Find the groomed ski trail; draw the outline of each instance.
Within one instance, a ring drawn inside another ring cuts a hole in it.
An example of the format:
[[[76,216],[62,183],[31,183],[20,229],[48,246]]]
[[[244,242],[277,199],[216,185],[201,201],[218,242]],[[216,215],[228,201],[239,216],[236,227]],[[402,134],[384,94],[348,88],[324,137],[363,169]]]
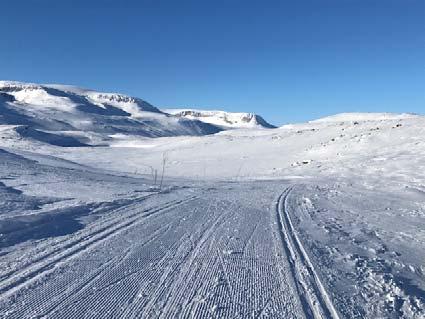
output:
[[[32,257],[29,249],[27,262],[17,263],[15,269],[0,272],[0,306],[3,318],[266,318],[339,318],[301,244],[292,225],[285,202],[290,188],[276,200],[276,196],[283,183],[254,182],[250,183],[218,183],[213,187],[183,189],[176,193],[166,193],[150,198],[147,205],[143,199],[113,210],[73,235],[41,241]],[[45,251],[51,242],[52,248]]]
[[[290,208],[288,204],[288,197],[291,193],[292,187],[288,187],[279,197],[276,204],[276,212],[281,234],[282,243],[285,248],[291,267],[291,272],[295,280],[305,313],[306,317],[328,319],[339,319],[339,316],[314,267],[293,225],[290,214]]]

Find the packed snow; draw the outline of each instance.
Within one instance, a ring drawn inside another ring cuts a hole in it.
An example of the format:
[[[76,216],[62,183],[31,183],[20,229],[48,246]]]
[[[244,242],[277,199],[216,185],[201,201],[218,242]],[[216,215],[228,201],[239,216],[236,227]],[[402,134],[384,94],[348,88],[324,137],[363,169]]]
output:
[[[341,114],[305,123],[288,124],[274,129],[262,125],[238,124],[245,115],[197,110],[195,114],[161,110],[140,99],[116,93],[103,93],[71,86],[0,82],[0,318],[304,318],[425,318],[425,116],[412,114],[370,113]]]

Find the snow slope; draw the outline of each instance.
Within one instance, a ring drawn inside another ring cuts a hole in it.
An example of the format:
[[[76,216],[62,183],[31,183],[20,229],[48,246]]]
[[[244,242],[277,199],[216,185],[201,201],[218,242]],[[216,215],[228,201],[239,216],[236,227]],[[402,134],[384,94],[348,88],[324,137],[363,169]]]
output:
[[[341,113],[338,114],[322,118],[316,120],[310,121],[310,123],[321,122],[343,122],[376,121],[394,120],[409,119],[420,118],[420,116],[415,114],[409,113],[404,113],[400,114],[396,113]]]
[[[360,121],[358,125],[351,122],[322,122],[291,124],[278,129],[264,130],[243,129],[224,131],[214,135],[199,137],[174,137],[151,139],[142,139],[132,136],[122,136],[110,142],[111,147],[96,148],[88,150],[62,150],[56,154],[69,159],[99,165],[115,170],[145,171],[150,166],[160,167],[162,153],[168,153],[167,171],[169,176],[180,177],[226,179],[284,178],[288,176],[331,176],[352,178],[358,175],[369,177],[369,181],[377,181],[383,177],[406,182],[422,178],[421,168],[425,168],[424,156],[425,152],[425,116],[395,120]],[[114,148],[126,150],[121,153]]]
[[[165,109],[164,112],[172,114],[183,118],[194,119],[228,129],[229,128],[273,128],[276,127],[268,123],[260,116],[256,114],[250,113],[237,113],[233,112],[217,111],[190,109]]]
[[[29,125],[33,130],[54,131],[76,131],[100,133],[104,135],[122,133],[149,137],[187,135],[198,135],[211,134],[220,131],[218,127],[198,121],[180,118],[164,113],[143,100],[116,93],[102,93],[70,86],[56,85],[43,85],[15,82],[0,81],[0,124],[17,125]]]

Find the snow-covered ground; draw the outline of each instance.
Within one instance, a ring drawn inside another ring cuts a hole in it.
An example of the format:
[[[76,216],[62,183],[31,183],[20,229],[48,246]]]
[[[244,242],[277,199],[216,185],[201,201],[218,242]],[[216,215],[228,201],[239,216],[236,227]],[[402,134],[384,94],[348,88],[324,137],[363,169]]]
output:
[[[117,94],[107,94],[66,86],[2,82],[0,88],[0,318],[7,318],[153,318],[425,318],[425,117],[411,114],[342,114],[314,121],[269,129],[253,125],[240,129],[219,124],[215,112],[213,122],[170,115],[139,99]],[[162,169],[165,177],[161,188]]]

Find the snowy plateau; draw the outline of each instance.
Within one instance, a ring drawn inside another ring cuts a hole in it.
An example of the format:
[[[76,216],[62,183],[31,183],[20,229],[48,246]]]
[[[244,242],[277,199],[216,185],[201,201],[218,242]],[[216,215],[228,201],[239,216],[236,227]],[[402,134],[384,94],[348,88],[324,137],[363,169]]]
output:
[[[114,93],[105,93],[64,85],[47,85],[2,81],[0,85],[0,318],[348,318],[425,318],[425,117],[413,114],[369,113],[340,114],[308,122],[274,127],[257,114],[189,109],[160,109],[141,99]]]

